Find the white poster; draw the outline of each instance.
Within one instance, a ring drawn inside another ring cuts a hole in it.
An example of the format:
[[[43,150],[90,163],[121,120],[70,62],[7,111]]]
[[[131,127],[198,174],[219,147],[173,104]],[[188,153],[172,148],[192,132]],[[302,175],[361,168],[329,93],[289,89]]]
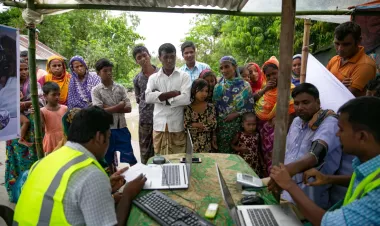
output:
[[[17,29],[1,25],[0,26],[0,141],[13,139],[19,137],[20,131],[20,101],[19,68],[19,33]]]
[[[333,110],[337,112],[339,108],[349,100],[354,98],[353,94],[323,65],[316,59],[313,55],[309,54],[308,59],[306,75],[306,82],[314,85],[318,88],[320,95],[321,107],[324,109],[329,109]]]

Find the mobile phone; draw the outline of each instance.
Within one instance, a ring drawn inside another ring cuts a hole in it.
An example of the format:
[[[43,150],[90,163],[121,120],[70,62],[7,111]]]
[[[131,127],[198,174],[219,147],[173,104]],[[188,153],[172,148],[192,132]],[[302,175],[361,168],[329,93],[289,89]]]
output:
[[[218,204],[214,203],[210,203],[206,211],[205,216],[207,218],[211,219],[215,218],[218,208]]]
[[[202,162],[201,158],[197,158],[193,157],[192,159],[192,163],[201,163]],[[181,163],[185,163],[186,161],[186,159],[185,158],[181,158],[180,161]]]

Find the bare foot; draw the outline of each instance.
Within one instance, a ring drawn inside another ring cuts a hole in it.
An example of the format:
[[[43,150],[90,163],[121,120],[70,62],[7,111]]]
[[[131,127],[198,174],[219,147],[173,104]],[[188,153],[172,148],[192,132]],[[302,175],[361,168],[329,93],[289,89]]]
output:
[[[28,142],[22,138],[20,138],[18,142],[20,144],[24,145],[28,147],[30,147],[34,144],[32,143]]]

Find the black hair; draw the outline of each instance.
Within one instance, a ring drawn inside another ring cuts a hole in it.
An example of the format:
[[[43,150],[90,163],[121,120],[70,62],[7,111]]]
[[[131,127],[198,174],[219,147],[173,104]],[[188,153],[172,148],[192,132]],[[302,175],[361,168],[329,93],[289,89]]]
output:
[[[379,118],[380,112],[380,98],[376,97],[359,97],[349,101],[339,108],[338,113],[344,113],[348,113],[348,120],[352,125],[353,130],[357,131],[358,130],[364,130],[370,132],[374,137],[379,144],[380,142],[380,116]]]
[[[374,97],[380,97],[380,86],[377,86],[375,90]]]
[[[47,82],[43,85],[42,89],[44,94],[47,95],[51,92],[54,91],[60,91],[60,88],[58,84],[54,82]]]
[[[215,81],[216,82],[217,82],[217,78],[215,73],[213,71],[209,71],[205,73],[204,73],[202,77],[204,79],[205,79],[210,76],[214,77]]]
[[[250,71],[249,70],[247,67],[248,66],[240,66],[239,68],[238,66],[239,74],[242,75],[242,73],[246,70]]]
[[[176,49],[174,45],[170,43],[164,43],[166,44],[162,44],[159,48],[158,53],[159,51],[159,57],[160,57],[163,51],[167,53],[176,53]]]
[[[148,50],[145,46],[139,45],[137,46],[135,46],[133,50],[133,58],[136,59],[136,55],[140,53],[145,52],[150,56],[150,54]]]
[[[190,48],[189,47],[194,49],[194,52],[196,48],[194,43],[191,41],[186,41],[181,45],[181,49],[182,55],[183,53],[186,48]]]
[[[247,112],[243,114],[242,118],[242,122],[243,122],[250,118],[256,118],[256,116],[254,112]]]
[[[24,50],[26,51],[21,51],[20,53],[20,57],[28,57],[28,51]]]
[[[313,84],[309,83],[301,83],[301,84],[297,86],[293,89],[292,94],[291,93],[292,98],[294,98],[300,94],[305,93],[306,93],[312,96],[316,99],[319,99],[319,92],[317,88]]]
[[[376,88],[380,86],[380,79],[375,79],[371,80],[367,83],[366,88],[367,90],[372,91],[376,89]]]
[[[263,71],[264,75],[265,73],[265,72],[268,68],[272,68],[276,70],[278,70],[279,69],[277,65],[270,63],[265,65],[264,64]]]
[[[21,58],[20,59],[20,63],[26,63],[27,65],[27,61],[25,59]]]
[[[68,141],[84,144],[88,142],[96,136],[97,132],[99,132],[105,135],[110,128],[113,123],[113,116],[109,113],[102,109],[96,106],[83,109],[76,113],[73,119],[68,132]]]
[[[341,41],[348,35],[351,34],[356,42],[360,41],[361,37],[361,28],[357,23],[349,21],[341,24],[335,28],[335,33],[334,31],[335,38]]]
[[[197,92],[201,91],[204,87],[208,87],[209,89],[209,85],[207,81],[201,78],[202,79],[196,79],[192,84],[191,90],[191,94],[190,99],[192,103],[195,99],[195,96]]]
[[[95,67],[96,71],[98,72],[104,68],[105,67],[112,67],[114,66],[112,62],[107,59],[103,58],[101,59],[100,59],[96,62]]]

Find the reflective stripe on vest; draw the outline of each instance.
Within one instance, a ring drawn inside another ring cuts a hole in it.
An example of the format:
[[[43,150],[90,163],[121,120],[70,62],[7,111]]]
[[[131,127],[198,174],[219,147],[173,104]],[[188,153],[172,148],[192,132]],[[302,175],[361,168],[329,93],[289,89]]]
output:
[[[26,181],[15,209],[14,220],[13,226],[34,225],[42,226],[49,225],[69,225],[65,216],[63,202],[64,197],[70,177],[75,172],[92,164],[96,165],[106,176],[105,172],[99,163],[94,159],[87,156],[83,153],[65,146],[64,146],[33,165]]]
[[[356,187],[354,191],[353,192],[353,188],[354,182],[356,178],[356,173],[354,173],[351,179],[350,184],[345,197],[343,205],[344,206],[352,202],[365,196],[366,194],[380,186],[380,168],[370,174],[361,181]]]
[[[59,186],[64,173],[67,169],[74,165],[84,161],[88,159],[89,158],[85,155],[83,154],[73,159],[61,168],[56,175],[51,183],[44,196],[40,213],[38,224],[40,226],[45,225],[49,225],[53,209],[54,202],[55,201],[49,197],[54,197],[55,193]]]

